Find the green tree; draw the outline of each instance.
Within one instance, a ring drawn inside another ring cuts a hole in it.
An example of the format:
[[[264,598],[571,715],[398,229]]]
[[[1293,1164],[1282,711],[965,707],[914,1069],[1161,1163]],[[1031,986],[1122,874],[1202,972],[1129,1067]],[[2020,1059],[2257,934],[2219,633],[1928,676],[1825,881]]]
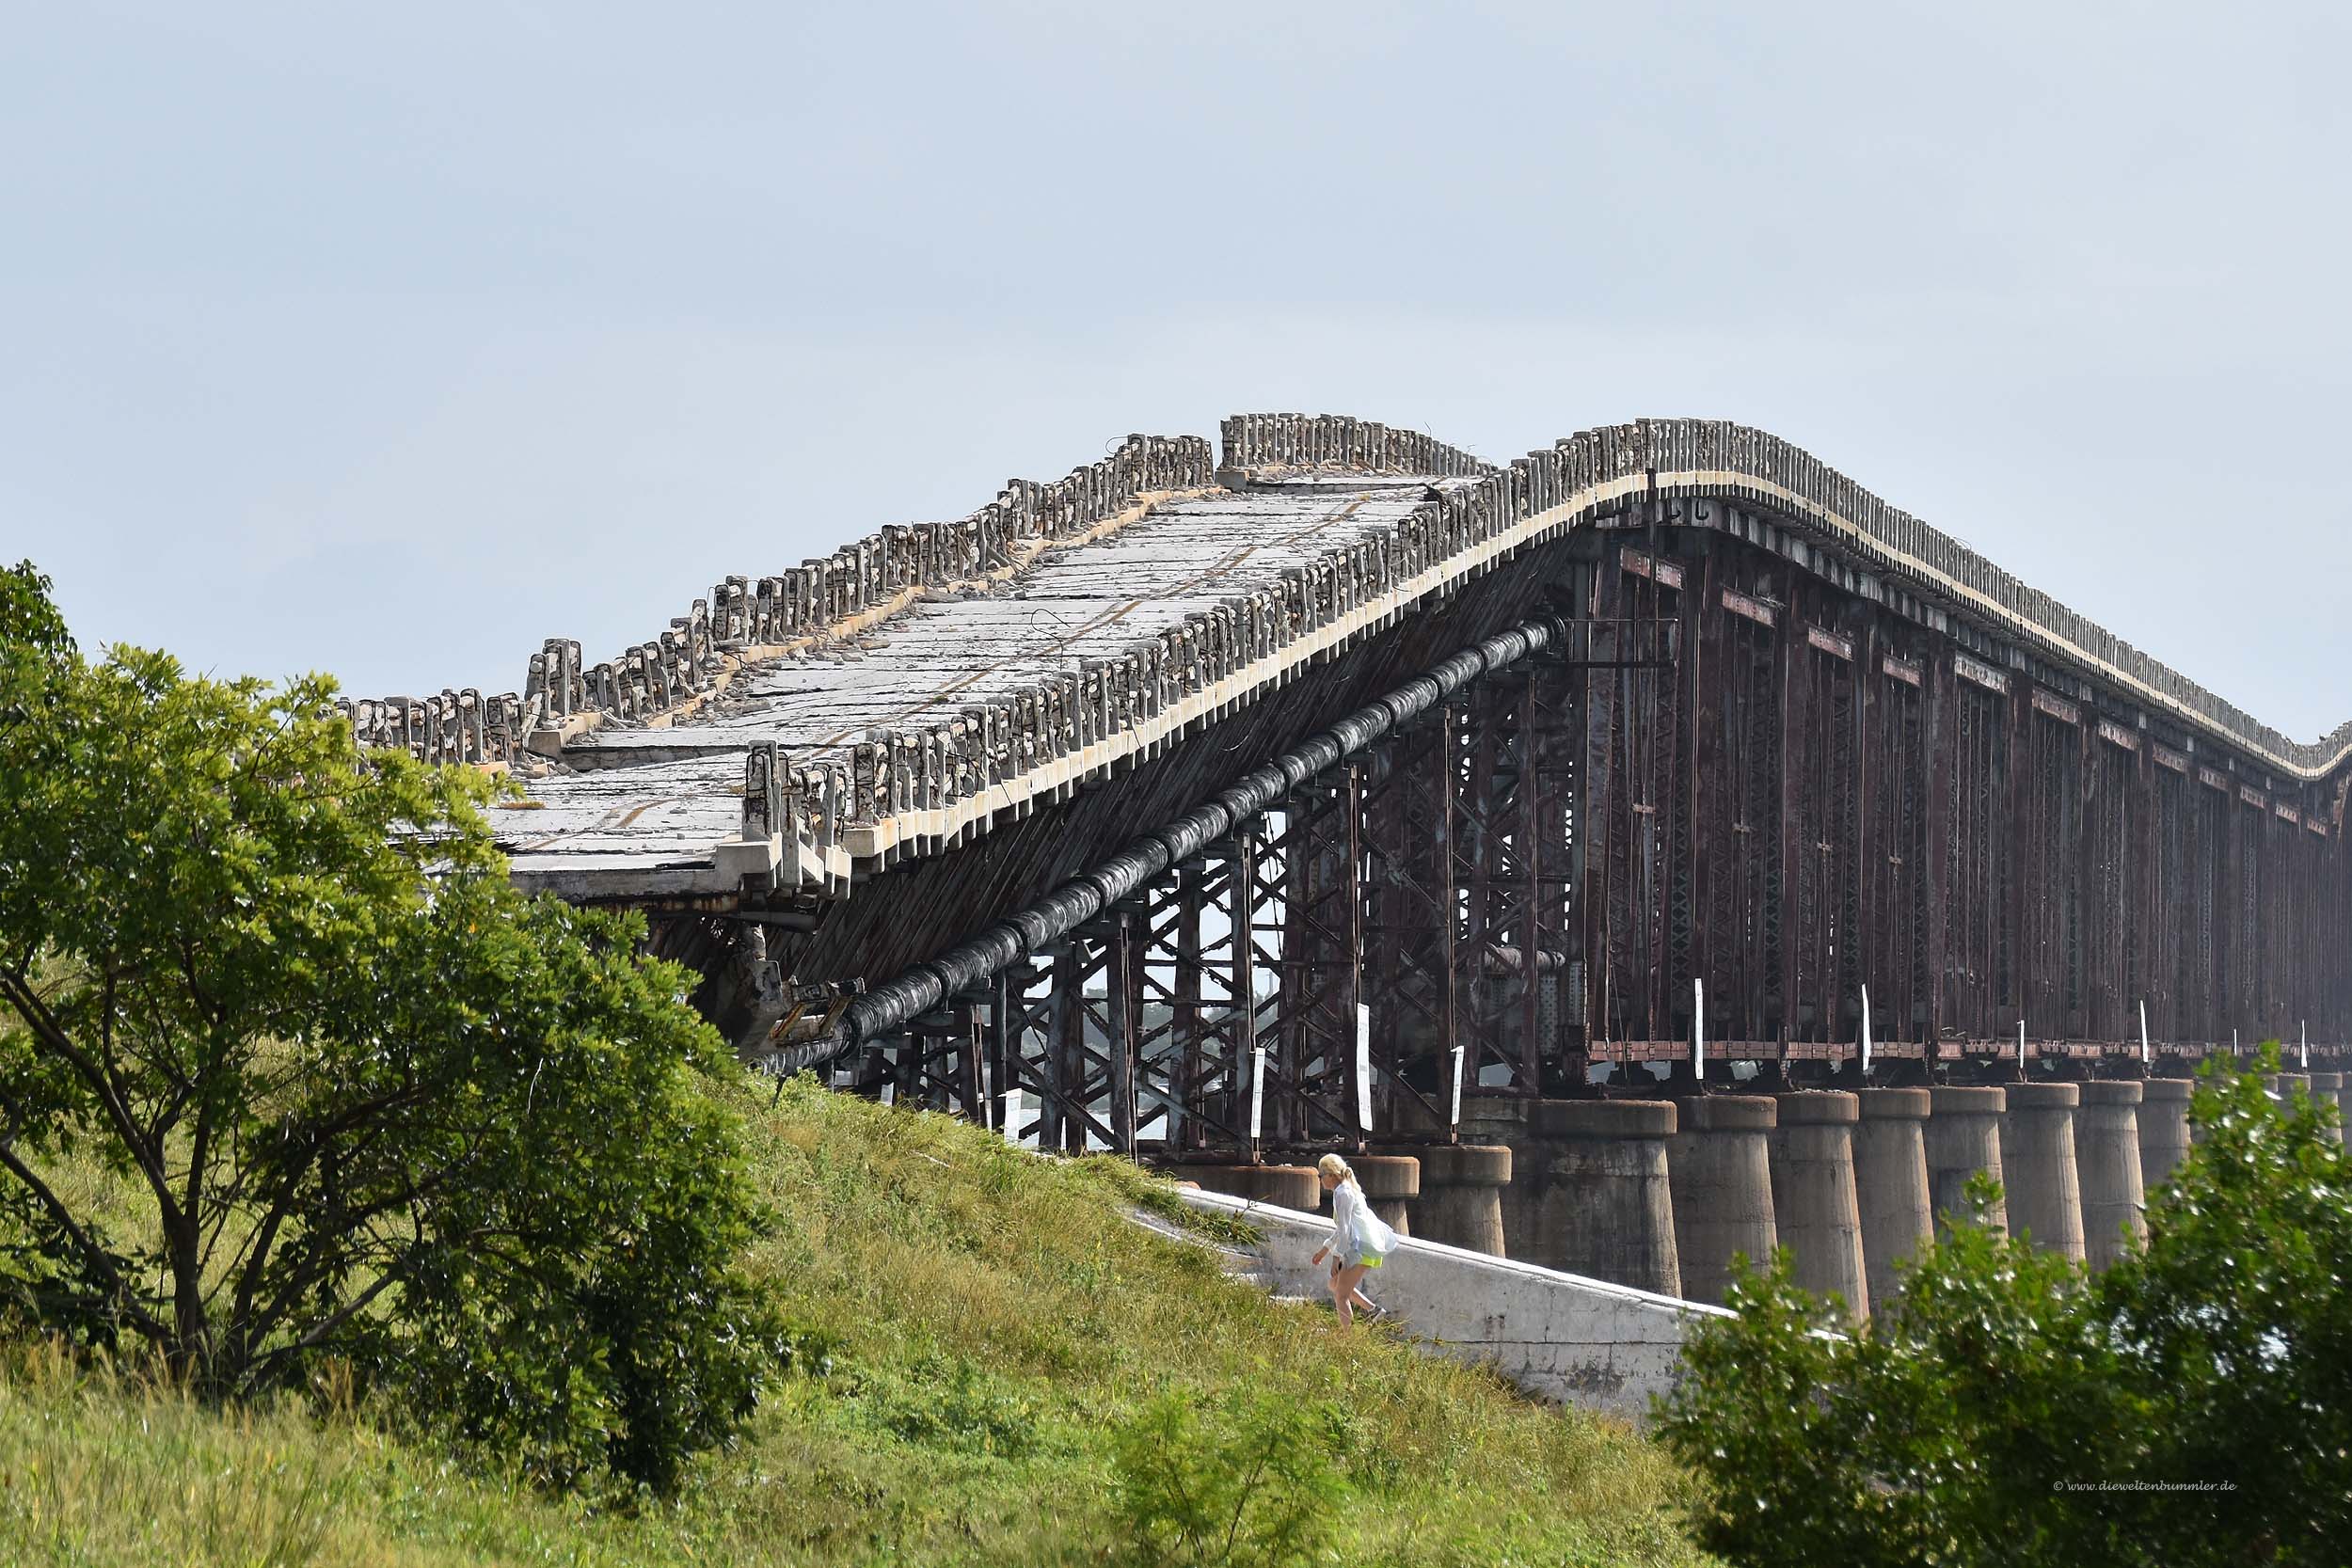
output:
[[[167,656],[123,647],[86,660],[30,564],[0,576],[0,1313],[86,1343],[143,1345],[209,1394],[229,1398],[296,1381],[314,1359],[332,1354],[465,1436],[498,1444],[559,1483],[606,1466],[644,1484],[669,1486],[687,1454],[725,1438],[750,1409],[777,1344],[737,1264],[759,1222],[733,1122],[701,1089],[701,1074],[734,1070],[719,1039],[684,1003],[686,974],[639,958],[640,922],[516,893],[483,816],[494,790],[477,772],[357,752],[327,682],[191,679]]]
[[[2332,1105],[2271,1101],[2257,1076],[2213,1060],[2191,1105],[2202,1140],[2150,1203],[2148,1244],[2098,1276],[1976,1224],[1961,1224],[1908,1268],[1902,1298],[1858,1334],[1843,1334],[1823,1303],[1792,1285],[1786,1254],[1734,1286],[1736,1319],[1709,1321],[1687,1348],[1688,1378],[1660,1412],[1661,1438],[1704,1481],[1692,1520],[1700,1543],[1736,1565],[1915,1562],[1925,1564],[2340,1564],[2352,1531],[2352,1202],[2343,1148],[2328,1137]]]

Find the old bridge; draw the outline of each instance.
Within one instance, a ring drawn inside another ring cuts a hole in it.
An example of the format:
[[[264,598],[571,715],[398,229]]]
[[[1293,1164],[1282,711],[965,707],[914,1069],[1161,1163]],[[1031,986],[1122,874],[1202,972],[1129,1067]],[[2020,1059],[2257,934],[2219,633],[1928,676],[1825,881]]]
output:
[[[1057,483],[1016,482],[963,520],[890,528],[776,576],[728,578],[647,641],[597,664],[560,638],[532,656],[522,691],[353,703],[361,740],[524,774],[531,799],[499,821],[524,885],[647,911],[657,949],[707,977],[697,1001],[754,1058],[960,1112],[1057,1148],[1114,1147],[1249,1185],[1250,1171],[1317,1148],[1425,1147],[1424,1170],[1483,1181],[1463,1139],[1538,1153],[1580,1139],[1691,1137],[1741,1116],[1661,1101],[1782,1093],[1810,1126],[1819,1087],[1862,1088],[1899,1121],[1928,1117],[1928,1085],[2007,1085],[2092,1115],[2107,1082],[2178,1079],[2187,1059],[2278,1037],[2326,1088],[2352,1039],[2352,880],[2343,842],[2352,724],[2318,744],[2294,742],[1775,436],[1725,422],[1661,419],[1587,431],[1501,467],[1423,436],[1345,418],[1261,414],[1225,420],[1221,442],[1137,436]],[[1502,1202],[1516,1227],[1555,1227],[1534,1195]],[[1636,1284],[1677,1285],[1639,1256],[1614,1269]],[[1843,1092],[1823,1127],[1856,1120]]]

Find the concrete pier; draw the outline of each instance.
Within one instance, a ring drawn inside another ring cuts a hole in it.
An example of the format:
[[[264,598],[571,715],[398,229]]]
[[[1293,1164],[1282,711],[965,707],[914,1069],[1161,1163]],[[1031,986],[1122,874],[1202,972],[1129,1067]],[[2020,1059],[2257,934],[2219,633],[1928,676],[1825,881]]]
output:
[[[2026,1233],[2039,1247],[2079,1261],[2086,1256],[2074,1123],[2081,1094],[2075,1083],[2016,1083],[2004,1086],[2009,1102],[2001,1122],[2002,1161],[2007,1177],[2008,1212],[2011,1231]]]
[[[2206,1141],[2206,1129],[2192,1117],[2189,1123],[2189,1143],[2192,1148],[2201,1145]],[[2233,1057],[2230,1069],[2242,1073],[2243,1069],[2240,1064]],[[2265,1083],[2266,1091],[2269,1087],[2270,1081],[2265,1078]]]
[[[1400,1235],[1410,1235],[1409,1202],[1420,1195],[1421,1161],[1414,1155],[1367,1153],[1348,1159],[1373,1212]]]
[[[1796,1091],[1777,1096],[1777,1126],[1772,1139],[1771,1172],[1774,1214],[1780,1243],[1793,1252],[1795,1281],[1817,1293],[1836,1292],[1843,1297],[1852,1321],[1867,1320],[1869,1305],[1854,1178],[1852,1134],[1860,1113],[1855,1094],[1839,1091]]]
[[[1898,1295],[1899,1282],[1896,1262],[1915,1257],[1934,1232],[1924,1132],[1931,1111],[1931,1090],[1923,1086],[1864,1088],[1857,1091],[1859,1119],[1853,1131],[1854,1177],[1868,1291],[1873,1312],[1885,1310]]]
[[[1466,1145],[1431,1147],[1420,1150],[1420,1196],[1412,1206],[1417,1237],[1500,1258],[1507,1255],[1501,1197],[1513,1177],[1513,1150],[1500,1146]]]
[[[2138,1132],[2143,1195],[2151,1195],[2169,1179],[2176,1166],[2185,1158],[2190,1146],[2189,1105],[2195,1087],[2194,1080],[2173,1078],[2157,1078],[2145,1081],[2138,1114]]]
[[[2342,1101],[2344,1075],[2337,1072],[2314,1072],[2310,1075],[2312,1099],[2327,1107],[2333,1108],[2336,1114],[2328,1136],[2332,1142],[2343,1143]]]
[[[1538,1233],[1557,1240],[1562,1271],[1678,1298],[1682,1288],[1672,1211],[1665,1142],[1677,1132],[1676,1107],[1664,1101],[1559,1101],[1537,1102],[1533,1125],[1544,1149],[1537,1212]]]
[[[1311,1212],[1324,1206],[1317,1172],[1311,1166],[1262,1164],[1258,1165],[1189,1165],[1173,1167],[1168,1173],[1176,1180],[1195,1181],[1204,1190]]]
[[[1760,1269],[1777,1241],[1770,1166],[1770,1141],[1777,1117],[1774,1099],[1765,1096],[1718,1095],[1677,1099],[1677,1131],[1667,1146],[1677,1247],[1686,1299],[1722,1306],[1728,1289],[1733,1257],[1742,1255]]]
[[[1947,1216],[1969,1213],[1963,1194],[1967,1181],[1980,1171],[2007,1186],[2001,1153],[2000,1124],[2008,1101],[2004,1089],[1997,1086],[1936,1086],[1930,1091],[1931,1113],[1923,1132],[1934,1222],[1939,1234],[1948,1227]],[[2008,1202],[2005,1191],[1987,1215],[1987,1223],[1998,1232],[2008,1230]]]
[[[2093,1270],[2105,1269],[2145,1241],[2147,1232],[2139,1124],[2144,1085],[2132,1081],[2093,1081],[2081,1084],[2074,1130],[2086,1260]]]
[[[1499,1207],[1505,1245],[1504,1256],[1552,1270],[1561,1267],[1561,1240],[1542,1227],[1543,1190],[1549,1182],[1544,1142],[1536,1134],[1534,1118],[1534,1100],[1516,1097],[1465,1097],[1460,1135],[1468,1143],[1508,1149],[1513,1168],[1508,1184],[1499,1192]]]

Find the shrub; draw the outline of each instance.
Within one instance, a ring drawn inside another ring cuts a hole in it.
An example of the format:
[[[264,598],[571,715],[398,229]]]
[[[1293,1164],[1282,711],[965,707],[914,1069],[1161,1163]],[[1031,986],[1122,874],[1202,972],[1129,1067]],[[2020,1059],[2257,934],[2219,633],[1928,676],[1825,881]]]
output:
[[[1233,1568],[1284,1568],[1320,1560],[1336,1542],[1339,1510],[1349,1493],[1341,1467],[1346,1423],[1342,1407],[1327,1400],[1300,1404],[1265,1392],[1237,1392],[1205,1409],[1192,1395],[1173,1390],[1155,1399],[1118,1436],[1114,1450],[1120,1517],[1130,1531],[1125,1549],[1129,1561],[1157,1565],[1230,1565]]]
[[[1041,1411],[1038,1403],[1014,1382],[993,1374],[965,1358],[932,1354],[918,1359],[911,1368],[859,1372],[856,1398],[871,1423],[903,1440],[924,1446],[1019,1458],[1036,1448]]]
[[[2191,1105],[2202,1139],[2150,1204],[2147,1245],[2095,1277],[2015,1240],[1963,1223],[1910,1266],[1899,1302],[1848,1337],[1824,1304],[1791,1284],[1786,1255],[1737,1282],[1729,1302],[1739,1316],[1705,1323],[1686,1350],[1690,1376],[1661,1412],[1661,1436],[1708,1483],[1693,1516],[1700,1543],[1731,1563],[1761,1568],[1828,1562],[2106,1564],[2340,1563],[2352,1532],[2352,1191],[2343,1148],[2327,1135],[2334,1106],[2273,1103],[2256,1077],[2214,1059]]]

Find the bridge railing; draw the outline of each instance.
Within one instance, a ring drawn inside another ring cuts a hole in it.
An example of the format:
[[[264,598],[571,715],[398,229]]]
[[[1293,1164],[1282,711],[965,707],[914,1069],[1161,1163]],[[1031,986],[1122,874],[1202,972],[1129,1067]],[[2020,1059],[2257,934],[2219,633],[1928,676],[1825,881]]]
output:
[[[1206,487],[1215,483],[1213,451],[1203,438],[1133,435],[1109,455],[1052,483],[1012,479],[996,498],[961,520],[888,526],[825,557],[771,577],[729,577],[654,637],[606,661],[586,665],[578,641],[553,637],[531,657],[523,690],[486,698],[471,690],[425,699],[358,699],[342,704],[361,746],[400,748],[435,760],[481,764],[510,760],[524,752],[532,730],[550,726],[566,733],[609,722],[634,724],[691,710],[721,684],[741,656],[782,652],[798,643],[839,635],[901,607],[921,590],[964,584],[1010,568],[1038,545],[1070,540],[1135,509],[1152,495]]]
[[[1468,477],[1490,472],[1493,465],[1426,434],[1344,416],[1280,413],[1235,415],[1222,420],[1220,431],[1226,470],[1302,469],[1327,468],[1446,477]]]
[[[479,764],[509,762],[521,751],[526,712],[522,699],[513,692],[487,696],[471,688],[418,698],[403,695],[373,699],[342,700],[338,703],[361,746],[403,750],[424,761],[453,764]]]
[[[836,824],[900,826],[864,842],[943,843],[968,826],[998,784],[1101,765],[1101,749],[1126,751],[1194,720],[1267,675],[1250,666],[1291,663],[1302,640],[1324,645],[1364,630],[1367,610],[1429,569],[1457,561],[1462,573],[1485,568],[1480,547],[1540,516],[1544,538],[1648,496],[1744,498],[1836,535],[1847,549],[1950,602],[1952,584],[2011,614],[2013,631],[2064,662],[2101,662],[2285,766],[2319,771],[2343,759],[2352,724],[2317,745],[2291,741],[1785,440],[1726,420],[1653,420],[1594,428],[1497,467],[1422,436],[1342,416],[1238,415],[1222,422],[1224,474],[1324,468],[1439,474],[1423,500],[1388,532],[1341,546],[1254,592],[1232,596],[1112,659],[1052,676],[999,704],[969,707],[929,726],[877,730],[853,749],[847,772],[788,778],[783,813],[788,822],[821,809]],[[822,792],[822,809],[804,791]]]
[[[2283,767],[2316,773],[2343,759],[2352,724],[2314,746],[2292,741],[1784,440],[1725,420],[1656,420],[1597,427],[1497,467],[1422,435],[1340,416],[1240,415],[1223,421],[1224,472],[1319,468],[1435,475],[1424,499],[1389,531],[1337,546],[1252,591],[1232,594],[1113,658],[1091,660],[994,703],[963,706],[926,725],[875,729],[843,756],[747,763],[742,832],[747,843],[783,837],[803,851],[803,879],[837,880],[857,826],[864,854],[892,843],[942,846],[1000,808],[1091,770],[1240,701],[1312,642],[1315,652],[1368,631],[1415,579],[1446,580],[1488,567],[1502,535],[1529,544],[1648,497],[1744,499],[1836,536],[1841,546],[1946,600],[2006,611],[2015,634],[2066,662],[2103,664]],[[858,628],[910,603],[917,592],[1013,571],[1042,542],[1072,540],[1165,494],[1206,486],[1218,473],[1204,440],[1134,436],[1108,457],[1049,485],[1016,481],[987,506],[960,521],[890,528],[778,577],[728,578],[660,634],[612,661],[584,667],[577,641],[548,640],[519,695],[349,704],[359,739],[462,762],[494,762],[519,753],[531,729],[641,723],[691,712],[741,660]]]
[[[1454,562],[1464,573],[1484,564],[1478,549],[1535,515],[1560,511],[1549,526],[1566,529],[1617,506],[1645,472],[1645,431],[1638,423],[1600,427],[1499,468],[1416,433],[1336,416],[1242,415],[1224,421],[1224,472],[1329,467],[1439,475],[1422,501],[1390,531],[1335,547],[1252,592],[1234,595],[1134,646],[1122,657],[1054,675],[994,705],[969,707],[925,727],[877,730],[851,750],[846,777],[828,764],[784,769],[783,799],[775,815],[754,809],[759,781],[746,777],[744,836],[750,842],[782,826],[806,855],[824,863],[850,828],[894,824],[892,834],[866,833],[864,848],[945,841],[993,806],[997,785],[1107,765],[1106,752],[1134,750],[1240,697],[1246,688],[1302,656],[1299,643],[1327,646],[1361,632],[1405,584]]]
[[[1340,416],[1278,414],[1233,416],[1223,424],[1227,468],[1355,467],[1375,472],[1425,464],[1427,472],[1504,476],[1514,520],[1548,510],[1592,484],[1632,475],[1657,476],[1661,497],[1739,495],[1783,511],[1789,500],[1841,520],[1864,536],[1861,549],[1900,575],[1917,563],[2009,612],[2044,650],[2073,663],[2088,659],[2129,677],[2286,768],[2311,773],[2333,767],[2352,745],[2352,721],[2314,743],[2296,742],[1986,559],[1953,536],[1894,506],[1803,450],[1767,432],[1727,421],[1678,419],[1645,420],[1577,434],[1499,470],[1428,437]]]
[[[1232,595],[1113,658],[1051,675],[996,704],[968,706],[926,726],[876,730],[851,749],[845,777],[829,764],[776,768],[783,776],[782,800],[774,813],[755,808],[763,761],[747,762],[743,834],[748,843],[781,830],[819,856],[825,847],[807,838],[804,823],[823,820],[825,845],[840,845],[845,828],[895,824],[890,844],[943,843],[997,806],[1001,784],[1059,772],[1075,776],[1216,711],[1299,656],[1302,641],[1321,649],[1362,633],[1407,582],[1457,560],[1469,571],[1473,551],[1533,515],[1578,500],[1578,510],[1554,520],[1565,527],[1618,501],[1599,481],[1639,474],[1634,426],[1609,426],[1500,469],[1417,433],[1334,416],[1250,415],[1225,420],[1224,471],[1319,467],[1438,475],[1425,499],[1390,531],[1337,546],[1253,591]],[[1573,474],[1595,482],[1576,490]]]
[[[1635,426],[1644,468],[1659,476],[1660,496],[1740,496],[1784,512],[1792,498],[1819,522],[1837,518],[1862,536],[1842,541],[1901,577],[1917,581],[1917,565],[2013,617],[2010,629],[2068,664],[2092,663],[2127,677],[2285,769],[2309,777],[2334,768],[2352,747],[2352,721],[2316,742],[2297,742],[2213,693],[2047,594],[2017,578],[1954,537],[1887,503],[1850,478],[1775,436],[1725,421],[1653,419]],[[1954,596],[1931,580],[1929,592],[1947,600]]]

